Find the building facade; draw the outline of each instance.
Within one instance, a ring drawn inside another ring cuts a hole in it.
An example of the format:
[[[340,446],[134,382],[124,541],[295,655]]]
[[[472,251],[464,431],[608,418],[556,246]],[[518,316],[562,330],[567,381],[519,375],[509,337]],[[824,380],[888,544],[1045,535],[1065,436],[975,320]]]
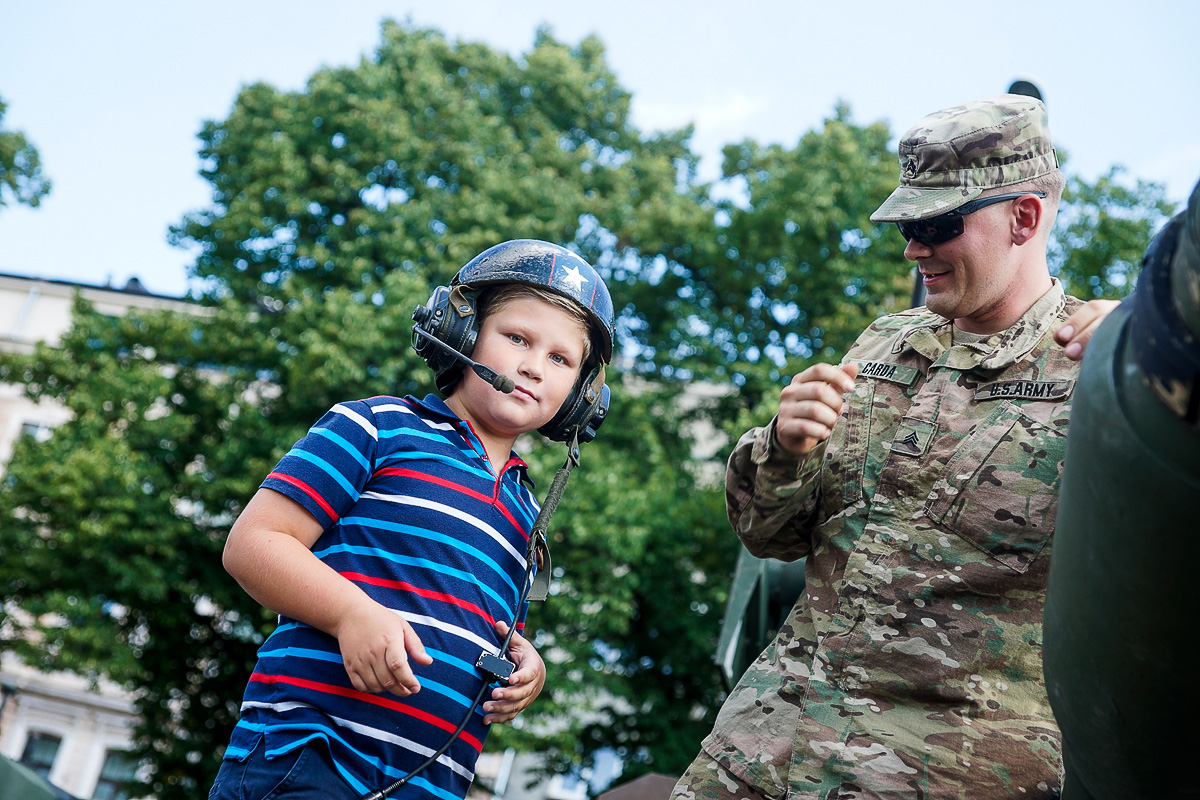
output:
[[[98,800],[117,800],[124,797],[119,784],[132,776],[137,765],[128,755],[135,718],[131,696],[116,685],[102,681],[93,686],[83,677],[69,673],[45,673],[28,666],[7,652],[0,652],[0,753],[31,768],[73,796]],[[99,286],[0,273],[0,352],[29,354],[39,341],[55,346],[71,324],[71,305],[77,293],[104,314],[121,315],[128,311],[168,308],[186,312],[192,306],[181,299],[147,293],[134,278],[122,288]],[[71,419],[69,410],[52,403],[34,403],[24,396],[19,386],[0,384],[0,476],[21,436],[44,442],[56,427]]]

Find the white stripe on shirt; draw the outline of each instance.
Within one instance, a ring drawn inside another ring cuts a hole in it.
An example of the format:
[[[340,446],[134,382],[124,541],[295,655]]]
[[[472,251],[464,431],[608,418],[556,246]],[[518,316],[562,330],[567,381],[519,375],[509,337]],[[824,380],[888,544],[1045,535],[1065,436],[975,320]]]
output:
[[[364,493],[362,496],[386,502],[412,506],[440,512],[464,522],[478,529],[502,547],[516,560],[519,567],[524,570],[526,564],[525,555],[519,551],[501,534],[493,527],[483,522],[477,517],[459,509],[432,500],[404,495],[385,494],[373,491]]]
[[[378,430],[375,426],[360,414],[343,404],[339,404],[334,406],[331,410],[344,416],[356,423],[376,441],[379,439]]]
[[[476,644],[491,655],[499,655],[499,649],[497,645],[481,637],[469,630],[429,616],[415,614],[394,609],[389,609],[411,624],[419,624],[438,629]]]
[[[406,738],[321,711],[322,715],[327,717],[341,726],[366,736],[400,746],[423,757],[429,758],[436,750]],[[300,708],[314,708],[307,704],[295,702],[269,703],[250,701],[242,704],[242,710],[249,708],[259,708],[272,710],[278,712],[284,712]],[[448,754],[444,754],[436,761],[469,781],[473,780],[474,775],[473,771],[456,762]]]

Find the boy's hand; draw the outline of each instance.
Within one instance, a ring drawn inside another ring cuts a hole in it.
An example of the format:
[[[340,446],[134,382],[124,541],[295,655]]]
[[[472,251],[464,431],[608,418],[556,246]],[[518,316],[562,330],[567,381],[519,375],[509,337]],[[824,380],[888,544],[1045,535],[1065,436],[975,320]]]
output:
[[[409,658],[426,666],[434,661],[426,652],[418,636],[408,622],[390,610],[367,597],[365,602],[361,604],[340,623],[336,634],[346,670],[354,687],[361,691],[375,693],[387,691],[399,696],[407,696],[420,690],[420,685],[409,666]]]
[[[516,667],[509,679],[508,685],[495,688],[492,692],[492,700],[483,704],[486,725],[510,721],[531,704],[543,688],[546,674],[545,664],[533,645],[518,633],[514,633],[510,645],[509,656]],[[498,634],[502,637],[507,635],[509,627],[504,621],[497,621],[494,626]]]
[[[779,409],[775,425],[775,436],[783,449],[796,454],[804,454],[829,437],[843,406],[843,394],[852,390],[858,371],[857,364],[848,364],[840,367],[818,362],[792,378],[791,383],[782,390]]]
[[[1055,341],[1064,346],[1066,357],[1077,361],[1081,359],[1089,341],[1095,331],[1108,315],[1120,304],[1116,300],[1091,300],[1079,307],[1054,334]]]

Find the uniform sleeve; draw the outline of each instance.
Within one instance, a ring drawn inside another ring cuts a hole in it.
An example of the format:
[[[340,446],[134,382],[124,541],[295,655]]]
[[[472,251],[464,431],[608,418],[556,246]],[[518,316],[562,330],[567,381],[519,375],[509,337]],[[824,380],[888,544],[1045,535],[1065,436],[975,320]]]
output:
[[[262,483],[262,487],[279,492],[303,506],[324,528],[328,528],[342,517],[357,501],[371,476],[378,443],[378,433],[370,407],[364,402],[340,403],[328,412],[294,445]]]
[[[795,455],[783,449],[775,438],[775,420],[769,426],[752,429],[741,437],[729,459],[726,480],[727,511],[733,527],[748,550],[757,557],[793,560],[808,555],[811,549],[810,533],[815,520],[819,496],[819,478],[826,448],[824,441],[804,455]]]

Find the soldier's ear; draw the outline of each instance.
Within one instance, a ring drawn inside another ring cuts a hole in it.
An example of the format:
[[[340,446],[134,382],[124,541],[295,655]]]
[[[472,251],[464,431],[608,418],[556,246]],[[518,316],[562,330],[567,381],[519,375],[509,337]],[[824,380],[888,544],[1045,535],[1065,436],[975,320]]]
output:
[[[1027,194],[1013,201],[1010,214],[1010,226],[1013,243],[1018,246],[1023,245],[1035,238],[1042,226],[1046,224],[1046,210],[1041,199],[1033,194]]]

